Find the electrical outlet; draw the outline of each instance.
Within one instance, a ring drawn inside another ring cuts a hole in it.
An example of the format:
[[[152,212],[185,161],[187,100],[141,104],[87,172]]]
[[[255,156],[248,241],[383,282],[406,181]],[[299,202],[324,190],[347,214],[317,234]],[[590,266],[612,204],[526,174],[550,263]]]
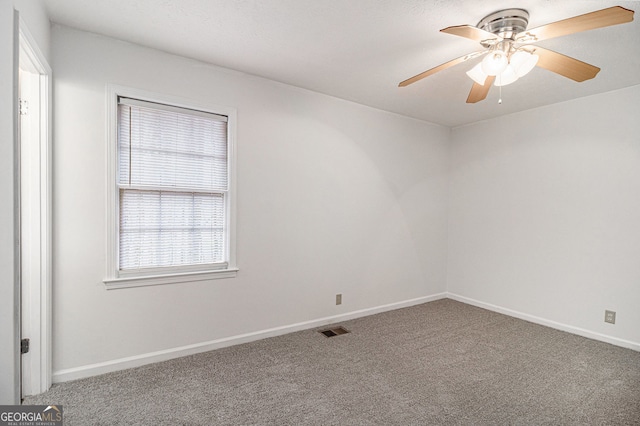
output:
[[[336,305],[341,305],[342,303],[342,294],[336,294]]]
[[[604,321],[608,323],[615,324],[616,312],[614,311],[605,310],[605,317]]]

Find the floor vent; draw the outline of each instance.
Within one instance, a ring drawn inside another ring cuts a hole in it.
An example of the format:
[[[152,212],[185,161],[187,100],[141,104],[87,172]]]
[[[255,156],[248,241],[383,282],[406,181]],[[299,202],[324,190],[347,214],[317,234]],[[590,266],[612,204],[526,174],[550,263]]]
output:
[[[349,333],[349,331],[340,325],[339,327],[332,328],[318,331],[326,337],[333,337],[335,336],[344,334]]]

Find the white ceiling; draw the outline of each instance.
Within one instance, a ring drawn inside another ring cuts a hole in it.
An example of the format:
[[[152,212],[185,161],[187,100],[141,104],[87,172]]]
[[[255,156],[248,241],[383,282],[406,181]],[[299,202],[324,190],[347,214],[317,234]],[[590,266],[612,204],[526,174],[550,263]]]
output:
[[[506,8],[524,8],[530,13],[529,28],[616,5],[640,12],[640,1],[540,0],[458,0],[99,0],[44,0],[53,22],[151,47],[401,114],[448,126],[457,126],[514,112],[630,86],[640,84],[640,15],[636,14],[634,22],[543,41],[540,45],[603,68],[595,79],[579,83],[538,68],[522,79],[502,89],[503,104],[497,104],[498,88],[493,88],[485,101],[474,104],[465,104],[472,82],[464,73],[476,63],[471,61],[446,70],[405,88],[397,88],[399,82],[425,70],[481,48],[478,44],[470,40],[438,32],[444,27],[466,24],[474,25],[487,14]]]

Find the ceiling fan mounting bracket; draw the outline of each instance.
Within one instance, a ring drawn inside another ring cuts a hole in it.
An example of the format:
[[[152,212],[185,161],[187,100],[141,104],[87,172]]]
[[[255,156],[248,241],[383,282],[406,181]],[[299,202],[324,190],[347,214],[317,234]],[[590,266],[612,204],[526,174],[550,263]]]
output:
[[[517,34],[526,30],[529,18],[529,13],[523,9],[504,9],[485,16],[482,20],[479,21],[476,27],[496,35],[503,39],[509,39],[513,40]],[[489,47],[492,44],[489,42],[481,42],[485,47]]]

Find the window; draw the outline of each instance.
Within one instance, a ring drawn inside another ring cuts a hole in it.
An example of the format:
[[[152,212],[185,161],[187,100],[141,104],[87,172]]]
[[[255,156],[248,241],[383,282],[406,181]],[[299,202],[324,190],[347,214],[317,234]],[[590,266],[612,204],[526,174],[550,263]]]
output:
[[[141,97],[125,96],[121,93],[111,93],[116,111],[111,139],[112,177],[110,254],[109,277],[105,282],[108,288],[125,287],[207,279],[233,276],[236,270],[232,263],[231,238],[231,172],[230,116],[210,109],[193,108]]]

